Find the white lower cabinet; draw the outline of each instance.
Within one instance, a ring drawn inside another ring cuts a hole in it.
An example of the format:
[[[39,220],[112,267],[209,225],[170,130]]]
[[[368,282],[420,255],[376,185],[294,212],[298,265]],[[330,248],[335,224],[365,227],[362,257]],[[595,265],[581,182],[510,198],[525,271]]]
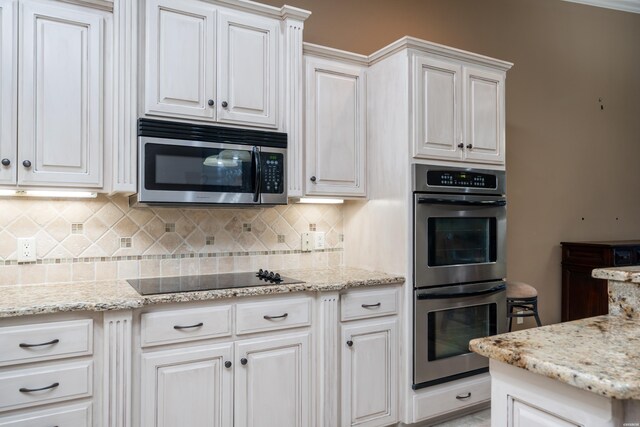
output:
[[[232,344],[187,347],[173,350],[167,350],[143,355],[141,365],[142,376],[141,383],[142,398],[141,426],[156,426],[160,427],[181,426],[225,427],[232,425],[233,390],[232,383],[232,365],[226,368],[225,363],[232,363]]]
[[[302,427],[310,425],[310,369],[309,356],[310,334],[306,332],[299,334],[241,341],[236,344],[236,359],[235,380],[235,427]]]
[[[343,323],[341,327],[341,368],[340,401],[342,406],[340,426],[352,426],[375,427],[393,424],[398,421],[398,379],[400,371],[398,363],[398,320],[396,315]],[[353,312],[353,304],[370,312],[369,317],[389,315],[389,307],[396,308],[397,294],[395,288],[381,292],[364,291],[345,295],[342,307],[343,313]]]
[[[508,424],[509,426],[520,427],[579,427],[579,424],[566,420],[546,411],[539,409],[524,402],[516,401],[512,401],[511,409]]]
[[[26,412],[16,416],[4,417],[0,417],[0,427],[26,427],[47,426],[52,425],[68,427],[87,427],[91,426],[91,403],[83,403],[78,405],[70,405],[43,411]]]

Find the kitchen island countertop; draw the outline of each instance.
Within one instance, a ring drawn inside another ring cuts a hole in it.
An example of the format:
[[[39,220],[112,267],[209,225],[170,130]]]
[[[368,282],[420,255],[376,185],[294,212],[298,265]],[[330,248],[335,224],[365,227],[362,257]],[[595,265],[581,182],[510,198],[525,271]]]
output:
[[[354,287],[371,286],[400,283],[404,283],[404,277],[349,267],[328,267],[290,270],[282,270],[281,274],[304,281],[304,283],[285,285],[267,285],[254,287],[141,296],[124,280],[37,284],[33,285],[8,285],[0,286],[0,318],[71,311],[99,311],[133,309],[147,305],[176,302],[201,301],[237,297],[312,291],[335,291]]]
[[[640,266],[595,269],[592,277],[609,280],[609,315],[599,316],[472,340],[469,345],[471,350],[486,357],[536,373],[609,398],[640,400],[640,319]]]

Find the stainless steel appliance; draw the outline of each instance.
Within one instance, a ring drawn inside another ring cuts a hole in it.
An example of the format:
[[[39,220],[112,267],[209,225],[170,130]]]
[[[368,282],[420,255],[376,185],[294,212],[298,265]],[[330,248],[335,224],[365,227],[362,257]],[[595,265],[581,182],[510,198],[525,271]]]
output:
[[[262,286],[273,285],[285,285],[289,284],[302,283],[302,281],[297,279],[282,276],[278,273],[260,269],[258,272],[223,273],[219,274],[187,276],[131,279],[127,282],[142,295],[149,295],[170,293],[203,291]]]
[[[199,125],[144,119],[140,119],[138,126],[138,193],[130,198],[130,205],[274,205],[287,203],[286,161],[287,135],[282,133]]]
[[[487,359],[468,351],[468,341],[474,338],[506,332],[506,287],[503,280],[506,275],[506,205],[504,172],[497,171],[413,165],[414,219],[414,389],[476,374],[488,369]]]

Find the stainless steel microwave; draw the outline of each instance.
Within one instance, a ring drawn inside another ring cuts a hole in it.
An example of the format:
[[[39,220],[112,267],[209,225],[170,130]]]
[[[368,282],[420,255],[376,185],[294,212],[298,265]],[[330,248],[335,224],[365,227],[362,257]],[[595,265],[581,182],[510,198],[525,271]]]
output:
[[[130,205],[171,206],[195,205],[200,206],[230,205],[247,206],[287,204],[286,159],[287,135],[283,133],[180,123],[146,119],[140,119],[138,123],[138,193],[130,197]]]

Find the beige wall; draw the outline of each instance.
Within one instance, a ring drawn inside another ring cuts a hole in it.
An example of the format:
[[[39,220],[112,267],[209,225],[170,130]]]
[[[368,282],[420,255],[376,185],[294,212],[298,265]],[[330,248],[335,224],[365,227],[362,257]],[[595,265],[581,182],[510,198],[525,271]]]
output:
[[[306,23],[304,41],[369,54],[406,34],[516,63],[507,77],[507,157],[509,212],[508,266],[510,278],[528,281],[539,289],[542,321],[550,324],[560,320],[561,279],[559,242],[564,241],[640,238],[640,15],[553,0],[287,0],[288,4],[311,10],[313,14]],[[280,7],[282,0],[260,0]],[[605,109],[600,108],[599,97]]]

